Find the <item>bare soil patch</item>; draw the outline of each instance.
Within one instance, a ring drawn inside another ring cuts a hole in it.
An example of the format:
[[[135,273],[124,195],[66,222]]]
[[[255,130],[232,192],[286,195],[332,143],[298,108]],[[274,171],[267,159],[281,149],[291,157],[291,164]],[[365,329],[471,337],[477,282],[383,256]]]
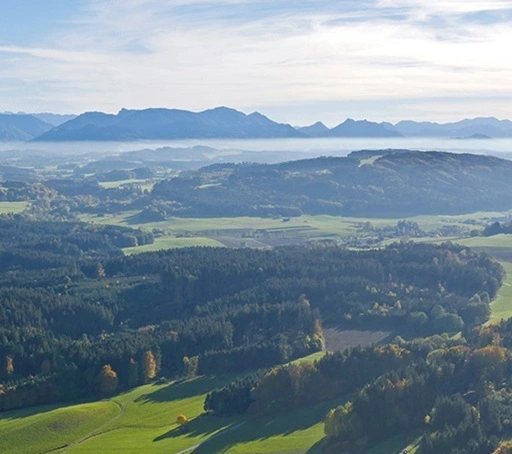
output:
[[[358,346],[366,347],[367,346],[382,343],[391,338],[392,333],[387,331],[354,330],[350,330],[333,327],[325,328],[323,330],[327,351],[341,351]]]

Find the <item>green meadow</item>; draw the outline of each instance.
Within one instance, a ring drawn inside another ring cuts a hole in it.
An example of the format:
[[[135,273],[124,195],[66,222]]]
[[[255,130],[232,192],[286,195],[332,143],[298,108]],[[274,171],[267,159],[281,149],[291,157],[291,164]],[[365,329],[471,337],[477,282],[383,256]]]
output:
[[[323,420],[328,410],[344,401],[324,403],[287,414],[281,414],[266,418],[253,418],[246,416],[227,418],[204,414],[203,405],[206,393],[232,380],[233,376],[201,377],[191,380],[166,384],[149,384],[99,402],[78,404],[60,407],[42,407],[4,413],[0,418],[0,453],[22,454],[49,452],[64,453],[91,453],[105,452],[140,453],[144,452],[167,453],[251,453],[258,454],[319,452],[323,436]],[[175,422],[178,414],[185,414],[189,420],[187,433],[182,433]],[[321,352],[299,361],[311,361],[320,357]]]
[[[10,454],[31,454],[47,452],[64,453],[122,453],[213,454],[217,453],[234,454],[317,454],[323,452],[323,420],[329,409],[344,403],[345,399],[323,403],[293,411],[263,418],[254,418],[246,415],[228,418],[204,414],[203,405],[206,393],[229,382],[234,376],[214,377],[199,377],[195,379],[167,384],[155,384],[145,385],[102,401],[58,407],[38,407],[20,411],[7,412],[0,416],[0,452]],[[416,451],[416,434],[394,438],[373,448],[368,454],[382,454],[397,453],[407,447],[412,454]],[[178,414],[185,414],[189,420],[187,433],[182,433],[176,423]],[[311,361],[322,356],[321,352],[297,361]]]
[[[490,323],[503,319],[505,320],[512,317],[512,263],[506,262],[501,263],[505,270],[506,276],[504,283],[498,294],[496,299],[490,305],[491,310]]]
[[[211,238],[199,237],[180,237],[164,236],[155,238],[154,243],[141,246],[124,248],[123,250],[126,255],[130,255],[136,253],[149,252],[168,249],[199,246],[214,247],[223,247],[223,244]]]
[[[476,248],[499,248],[508,249],[512,248],[512,235],[508,234],[501,234],[488,237],[474,237],[457,240],[457,242],[466,246]]]
[[[0,203],[0,214],[8,213],[12,213],[16,214],[20,213],[26,209],[30,204],[29,202],[21,201],[10,202],[8,201],[3,201],[1,202]]]
[[[247,241],[247,245],[258,247],[258,239],[279,238],[292,238],[298,242],[320,240],[338,240],[344,237],[356,237],[360,235],[363,224],[369,223],[375,228],[394,227],[401,218],[392,219],[372,218],[359,218],[323,215],[303,215],[298,217],[284,218],[240,217],[228,218],[224,217],[196,218],[171,217],[163,221],[142,223],[137,218],[138,211],[128,211],[115,214],[107,214],[103,216],[81,215],[81,220],[94,223],[126,226],[151,231],[158,231],[160,235],[156,240],[154,245],[146,245],[124,250],[127,254],[171,248],[191,246],[218,246],[224,243],[230,245],[229,238],[236,238]],[[508,213],[498,212],[479,212],[470,214],[451,216],[416,216],[407,219],[417,223],[420,228],[426,231],[433,231],[442,227],[453,226],[480,231],[487,224],[494,220],[503,218]],[[499,237],[487,238],[478,237],[461,239],[461,243],[470,246],[491,247],[512,247],[512,239]],[[458,238],[433,236],[413,240],[418,241],[437,242],[449,240],[458,241]],[[397,240],[387,240],[384,244]]]
[[[129,179],[125,180],[114,181],[104,182],[99,182],[99,185],[106,189],[113,188],[118,188],[125,185],[134,185],[139,187],[143,190],[151,190],[154,184],[151,180],[141,179]]]
[[[40,453],[52,450],[77,440],[111,420],[119,413],[121,407],[114,401],[99,401],[101,402],[88,403],[77,405],[57,407],[46,407],[8,412],[3,414],[0,418],[0,450],[3,454]]]

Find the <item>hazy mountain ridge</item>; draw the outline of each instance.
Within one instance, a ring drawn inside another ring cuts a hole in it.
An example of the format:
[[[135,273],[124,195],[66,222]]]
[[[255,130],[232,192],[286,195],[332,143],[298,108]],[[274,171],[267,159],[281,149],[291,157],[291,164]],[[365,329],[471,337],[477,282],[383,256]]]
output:
[[[9,114],[0,114],[0,140],[7,141],[24,141],[32,139],[32,138],[52,129],[54,127],[49,123],[45,122],[31,115],[25,114]]]
[[[313,125],[299,128],[297,129],[310,137],[423,137],[458,138],[476,138],[484,136],[491,138],[507,138],[512,137],[512,120],[499,120],[493,117],[479,117],[472,119],[467,119],[456,122],[447,123],[419,122],[408,120],[403,120],[395,124],[384,122],[378,123],[365,120],[355,120],[349,119],[331,129],[325,127],[325,131],[316,125],[323,124],[318,122]]]
[[[57,114],[49,112],[43,112],[39,113],[35,113],[29,114],[41,120],[54,126],[55,127],[60,125],[77,117],[77,115],[73,114]]]
[[[275,138],[304,137],[301,133],[289,125],[276,123],[261,114],[256,112],[248,115],[238,111],[224,107],[212,109],[197,113],[178,109],[156,109],[134,110],[122,109],[117,115],[92,112],[85,113],[39,136],[36,140],[41,141],[96,140],[179,139],[202,138]]]
[[[10,118],[12,122],[21,122],[21,118],[41,121],[38,128],[20,128],[12,125],[6,126],[0,122],[0,140],[71,141],[120,141],[143,140],[204,139],[312,138],[333,138],[337,137],[356,138],[431,137],[461,139],[484,138],[512,138],[512,120],[499,120],[493,117],[482,117],[447,123],[421,122],[402,120],[395,124],[388,122],[375,122],[348,118],[333,128],[329,128],[320,121],[308,126],[293,127],[288,124],[277,123],[258,112],[248,114],[226,107],[217,107],[200,112],[195,112],[177,109],[155,108],[140,110],[121,109],[117,114],[90,111],[77,116],[47,113],[31,114],[0,114]]]
[[[479,117],[472,119],[466,119],[461,121],[442,124],[443,123],[405,121],[401,121],[394,125],[397,130],[401,132],[404,136],[432,137],[469,137],[477,134],[496,138],[507,137],[512,137],[512,122],[509,120],[499,120],[493,117]]]

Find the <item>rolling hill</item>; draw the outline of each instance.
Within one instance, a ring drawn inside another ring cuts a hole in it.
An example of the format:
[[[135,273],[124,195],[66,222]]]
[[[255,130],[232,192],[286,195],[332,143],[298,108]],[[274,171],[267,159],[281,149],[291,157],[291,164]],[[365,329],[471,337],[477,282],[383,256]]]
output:
[[[174,204],[170,209],[183,216],[232,216],[255,215],[261,216],[315,214],[373,217],[397,217],[424,214],[458,214],[484,210],[506,210],[512,207],[509,195],[512,190],[512,162],[489,156],[435,152],[418,152],[403,150],[358,151],[346,157],[326,157],[275,164],[218,164],[187,172],[176,178],[159,182],[154,187],[152,196],[155,201]]]

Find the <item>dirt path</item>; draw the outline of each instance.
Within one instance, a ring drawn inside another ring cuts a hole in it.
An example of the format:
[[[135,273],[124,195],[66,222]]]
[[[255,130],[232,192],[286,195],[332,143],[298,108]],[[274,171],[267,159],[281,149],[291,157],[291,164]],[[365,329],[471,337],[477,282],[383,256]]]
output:
[[[237,429],[246,423],[244,421],[232,427],[222,430],[219,432],[204,440],[200,443],[197,444],[176,453],[177,454],[185,454],[196,449],[201,446],[201,445],[214,439],[220,436]]]
[[[103,429],[117,420],[123,415],[126,409],[127,403],[120,404],[116,401],[112,401],[120,408],[118,414],[104,423],[100,426],[77,440],[67,445],[65,449],[60,454],[67,454],[70,449],[97,435],[99,435]]]

